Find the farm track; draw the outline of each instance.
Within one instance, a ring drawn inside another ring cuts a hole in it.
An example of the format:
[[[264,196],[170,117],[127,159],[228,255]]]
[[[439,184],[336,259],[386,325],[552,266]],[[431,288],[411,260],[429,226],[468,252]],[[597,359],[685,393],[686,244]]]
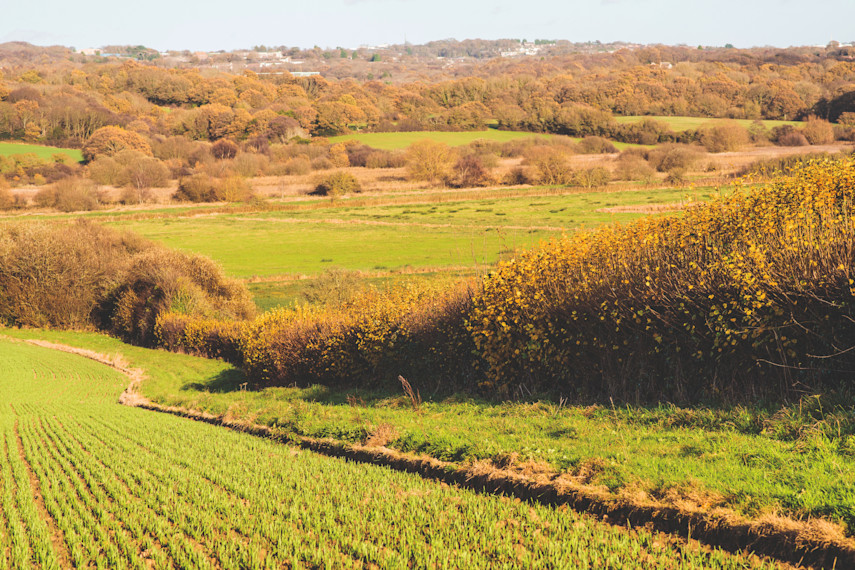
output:
[[[760,521],[749,521],[730,513],[707,513],[703,511],[658,504],[638,504],[626,499],[616,499],[600,490],[585,486],[570,478],[537,478],[483,464],[463,467],[424,456],[418,457],[383,448],[362,446],[279,433],[265,426],[231,422],[220,417],[185,409],[163,406],[147,400],[137,392],[142,372],[116,364],[116,359],[77,348],[40,341],[27,341],[48,348],[80,354],[111,366],[131,377],[131,383],[120,398],[124,404],[183,417],[268,439],[289,443],[309,451],[354,462],[382,466],[461,488],[492,495],[511,496],[553,507],[569,506],[579,512],[595,515],[612,524],[628,528],[645,528],[686,538],[698,539],[709,545],[734,552],[750,551],[775,558],[785,563],[818,567],[855,567],[855,541],[830,533],[820,524],[768,518]],[[243,501],[250,502],[254,497],[242,496]],[[250,532],[239,532],[244,537],[252,536]],[[141,448],[154,452],[138,442]],[[168,460],[168,452],[162,459]]]

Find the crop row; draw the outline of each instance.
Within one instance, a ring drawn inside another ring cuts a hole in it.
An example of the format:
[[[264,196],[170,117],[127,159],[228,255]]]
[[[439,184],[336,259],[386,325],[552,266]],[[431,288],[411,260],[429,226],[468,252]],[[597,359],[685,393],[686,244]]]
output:
[[[0,568],[108,567],[113,568],[179,568],[379,567],[390,568],[429,567],[507,568],[516,567],[748,567],[758,561],[679,544],[642,530],[628,532],[568,511],[463,491],[390,470],[323,457],[213,427],[114,404],[120,375],[81,358],[1,341],[0,428],[2,435],[2,516],[6,524],[0,525]]]

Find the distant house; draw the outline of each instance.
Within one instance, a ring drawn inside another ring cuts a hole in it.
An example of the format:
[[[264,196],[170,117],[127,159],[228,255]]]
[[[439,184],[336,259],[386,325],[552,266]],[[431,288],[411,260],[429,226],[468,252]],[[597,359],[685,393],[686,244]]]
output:
[[[320,72],[316,71],[294,71],[290,72],[292,76],[297,77],[306,77],[320,75]]]

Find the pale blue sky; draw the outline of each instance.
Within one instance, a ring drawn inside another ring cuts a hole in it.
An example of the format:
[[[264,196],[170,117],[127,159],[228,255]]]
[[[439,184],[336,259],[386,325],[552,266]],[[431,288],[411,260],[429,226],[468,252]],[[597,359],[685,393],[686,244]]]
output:
[[[115,44],[142,44],[162,50],[206,50],[247,48],[257,44],[309,47],[356,47],[363,44],[402,43],[405,38],[413,44],[447,38],[507,38],[589,40],[698,45],[779,46],[826,44],[830,40],[855,41],[855,0],[385,0],[148,0],[141,2],[94,0],[1,0],[0,41],[22,40],[41,45],[58,44],[81,48]]]

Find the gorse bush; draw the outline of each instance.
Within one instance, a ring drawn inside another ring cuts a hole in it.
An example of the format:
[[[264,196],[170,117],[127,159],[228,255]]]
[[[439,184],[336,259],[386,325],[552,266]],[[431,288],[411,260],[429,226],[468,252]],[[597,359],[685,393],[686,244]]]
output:
[[[534,389],[556,389],[564,393],[651,399],[691,400],[704,396],[746,397],[764,394],[785,395],[799,383],[803,388],[842,379],[839,372],[852,369],[853,355],[845,352],[855,337],[852,270],[853,252],[852,198],[855,193],[855,165],[849,161],[813,163],[769,187],[742,194],[691,210],[681,217],[643,220],[626,227],[610,227],[555,242],[505,263],[484,283],[483,293],[475,298],[469,324],[480,354],[488,363],[483,386],[506,393],[522,382]]]
[[[442,389],[477,388],[489,395],[546,392],[581,398],[688,402],[711,398],[736,400],[781,399],[798,392],[843,387],[855,369],[855,274],[855,229],[851,211],[855,192],[855,164],[851,160],[811,162],[766,187],[741,191],[675,217],[644,219],[627,226],[612,226],[551,242],[500,264],[480,285],[442,294],[412,288],[383,294],[371,290],[336,309],[306,308],[273,312],[238,330],[223,323],[164,314],[157,325],[162,344],[212,354],[229,353],[258,385],[314,384],[370,386],[393,382],[400,373],[425,392],[427,385]]]
[[[334,197],[352,193],[358,193],[362,191],[362,187],[358,180],[353,174],[343,171],[337,171],[326,176],[318,182],[314,189],[310,194],[315,195]]]

